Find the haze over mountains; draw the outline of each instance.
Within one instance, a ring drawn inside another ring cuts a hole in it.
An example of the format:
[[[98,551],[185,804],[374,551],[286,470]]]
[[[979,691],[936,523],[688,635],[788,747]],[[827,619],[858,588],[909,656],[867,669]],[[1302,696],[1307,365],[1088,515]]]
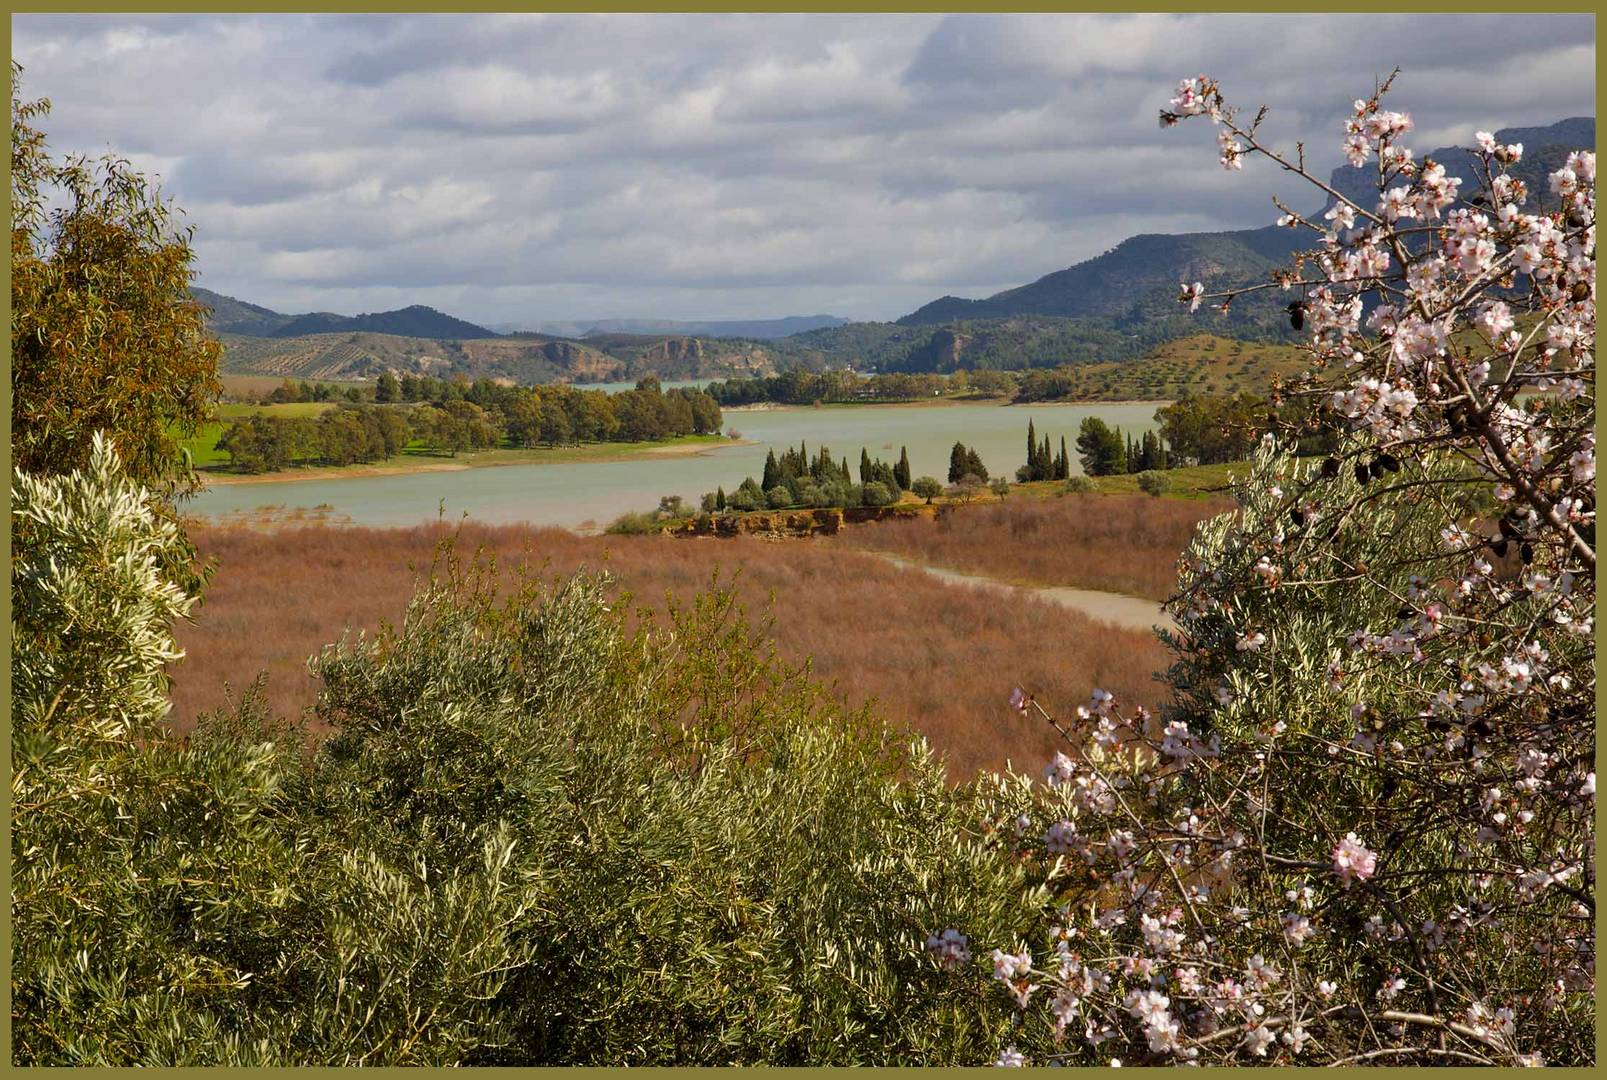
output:
[[[860,370],[949,371],[961,368],[1021,368],[1131,359],[1200,330],[1250,341],[1293,340],[1282,309],[1288,298],[1271,290],[1237,300],[1227,316],[1187,314],[1175,301],[1180,282],[1199,280],[1213,290],[1260,282],[1311,240],[1307,231],[1271,226],[1256,229],[1134,236],[1093,258],[992,296],[974,299],[943,296],[892,322],[853,322],[826,315],[763,320],[697,321],[630,319],[537,322],[528,330],[511,323],[488,329],[418,304],[395,311],[346,316],[324,312],[290,315],[198,288],[193,293],[214,310],[209,323],[227,342],[226,370],[330,378],[371,378],[386,369],[534,381],[603,381],[651,374],[684,378],[760,374],[795,366],[815,369],[850,366]],[[1573,117],[1548,126],[1503,129],[1496,140],[1525,144],[1524,161],[1512,171],[1529,186],[1531,210],[1550,200],[1547,178],[1571,150],[1595,144],[1595,118]],[[1339,168],[1332,173],[1331,186],[1364,205],[1376,198],[1369,169]],[[1476,158],[1463,147],[1442,147],[1426,154],[1474,189]]]

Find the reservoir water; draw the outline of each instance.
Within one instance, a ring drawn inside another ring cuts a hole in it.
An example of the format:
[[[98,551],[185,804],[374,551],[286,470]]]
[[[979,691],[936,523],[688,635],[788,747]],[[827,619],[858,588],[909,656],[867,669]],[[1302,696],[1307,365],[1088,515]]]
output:
[[[1155,403],[1005,406],[989,402],[928,406],[795,407],[725,411],[724,427],[739,431],[746,444],[711,447],[708,451],[619,461],[516,465],[333,479],[214,485],[186,505],[186,513],[215,519],[270,510],[327,507],[330,518],[375,527],[409,526],[435,519],[443,505],[447,521],[467,517],[486,524],[531,523],[587,530],[600,528],[626,511],[653,509],[661,496],[678,494],[695,504],[702,494],[721,486],[732,492],[747,474],[759,479],[767,452],[806,443],[811,456],[824,443],[836,458],[847,457],[855,477],[862,445],[873,457],[896,462],[901,445],[908,448],[913,474],[946,479],[950,449],[957,440],[976,448],[990,474],[1011,477],[1026,460],[1025,438],[1029,419],[1057,452],[1064,436],[1076,472],[1075,438],[1082,419],[1093,414],[1135,436],[1154,428]]]

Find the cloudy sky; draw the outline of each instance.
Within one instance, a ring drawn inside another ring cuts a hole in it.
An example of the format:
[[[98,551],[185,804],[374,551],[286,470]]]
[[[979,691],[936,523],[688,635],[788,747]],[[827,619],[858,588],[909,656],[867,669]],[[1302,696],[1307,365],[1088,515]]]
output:
[[[725,318],[821,313],[890,319],[942,294],[983,296],[1097,254],[1133,233],[1258,226],[1270,222],[1272,193],[1300,194],[1292,179],[1264,166],[1226,175],[1216,164],[1212,128],[1199,122],[1162,133],[1155,120],[1179,76],[1205,71],[1222,80],[1233,101],[1274,106],[1267,130],[1284,141],[1307,138],[1309,160],[1325,171],[1339,163],[1340,124],[1350,102],[1399,64],[1395,105],[1414,114],[1418,152],[1469,138],[1475,129],[1538,124],[1595,112],[1593,16],[1501,16],[536,16],[14,16],[13,56],[25,66],[24,96],[53,100],[47,131],[57,150],[120,153],[156,175],[198,228],[201,285],[281,310],[373,311],[422,302],[483,323],[604,317]]]

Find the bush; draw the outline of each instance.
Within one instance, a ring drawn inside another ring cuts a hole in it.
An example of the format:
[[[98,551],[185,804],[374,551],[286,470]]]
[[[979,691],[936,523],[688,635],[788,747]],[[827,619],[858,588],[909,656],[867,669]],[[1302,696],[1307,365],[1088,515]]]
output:
[[[1008,495],[1010,486],[1008,480],[1002,477],[993,479],[990,484],[990,489],[995,496],[1002,499]]]
[[[766,498],[769,508],[777,510],[784,509],[792,505],[793,500],[791,494],[785,485],[779,484],[766,492]]]
[[[1165,494],[1170,490],[1172,485],[1170,477],[1164,473],[1152,470],[1147,470],[1138,474],[1136,480],[1140,490],[1152,496],[1159,497]]]
[[[662,520],[656,512],[627,512],[618,517],[606,527],[605,532],[612,535],[647,535],[660,532]]]
[[[899,499],[899,494],[885,485],[879,482],[872,481],[863,485],[860,491],[860,500],[863,506],[880,507],[895,504]]]
[[[1068,478],[1065,482],[1062,489],[1065,493],[1080,494],[1087,494],[1096,492],[1098,488],[1094,480],[1090,476],[1080,474]]]
[[[88,476],[16,480],[13,982],[13,1048],[17,1064],[179,1065],[720,1063],[951,1064],[993,1053],[1010,1028],[1009,1008],[981,1000],[982,971],[944,972],[926,946],[931,927],[964,924],[995,940],[1014,940],[1048,899],[979,829],[980,789],[950,789],[941,763],[782,664],[722,592],[706,594],[660,629],[627,630],[628,605],[609,603],[606,581],[585,576],[547,586],[517,581],[499,595],[490,566],[446,553],[399,626],[330,647],[313,664],[324,685],[314,718],[333,732],[309,757],[300,732],[266,718],[254,691],[236,709],[205,718],[186,745],[166,734],[162,667],[174,657],[170,626],[196,599],[160,574],[162,549],[179,541],[97,443]]]

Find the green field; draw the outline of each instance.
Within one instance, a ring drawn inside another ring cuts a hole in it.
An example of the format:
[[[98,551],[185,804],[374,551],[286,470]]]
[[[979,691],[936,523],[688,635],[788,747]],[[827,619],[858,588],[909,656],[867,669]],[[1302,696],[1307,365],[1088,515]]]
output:
[[[333,402],[261,405],[226,403],[217,405],[214,414],[216,418],[201,425],[194,436],[181,442],[181,446],[189,452],[196,468],[206,468],[227,464],[228,455],[217,449],[217,442],[232,421],[252,415],[263,415],[287,418],[316,416],[334,407]]]

